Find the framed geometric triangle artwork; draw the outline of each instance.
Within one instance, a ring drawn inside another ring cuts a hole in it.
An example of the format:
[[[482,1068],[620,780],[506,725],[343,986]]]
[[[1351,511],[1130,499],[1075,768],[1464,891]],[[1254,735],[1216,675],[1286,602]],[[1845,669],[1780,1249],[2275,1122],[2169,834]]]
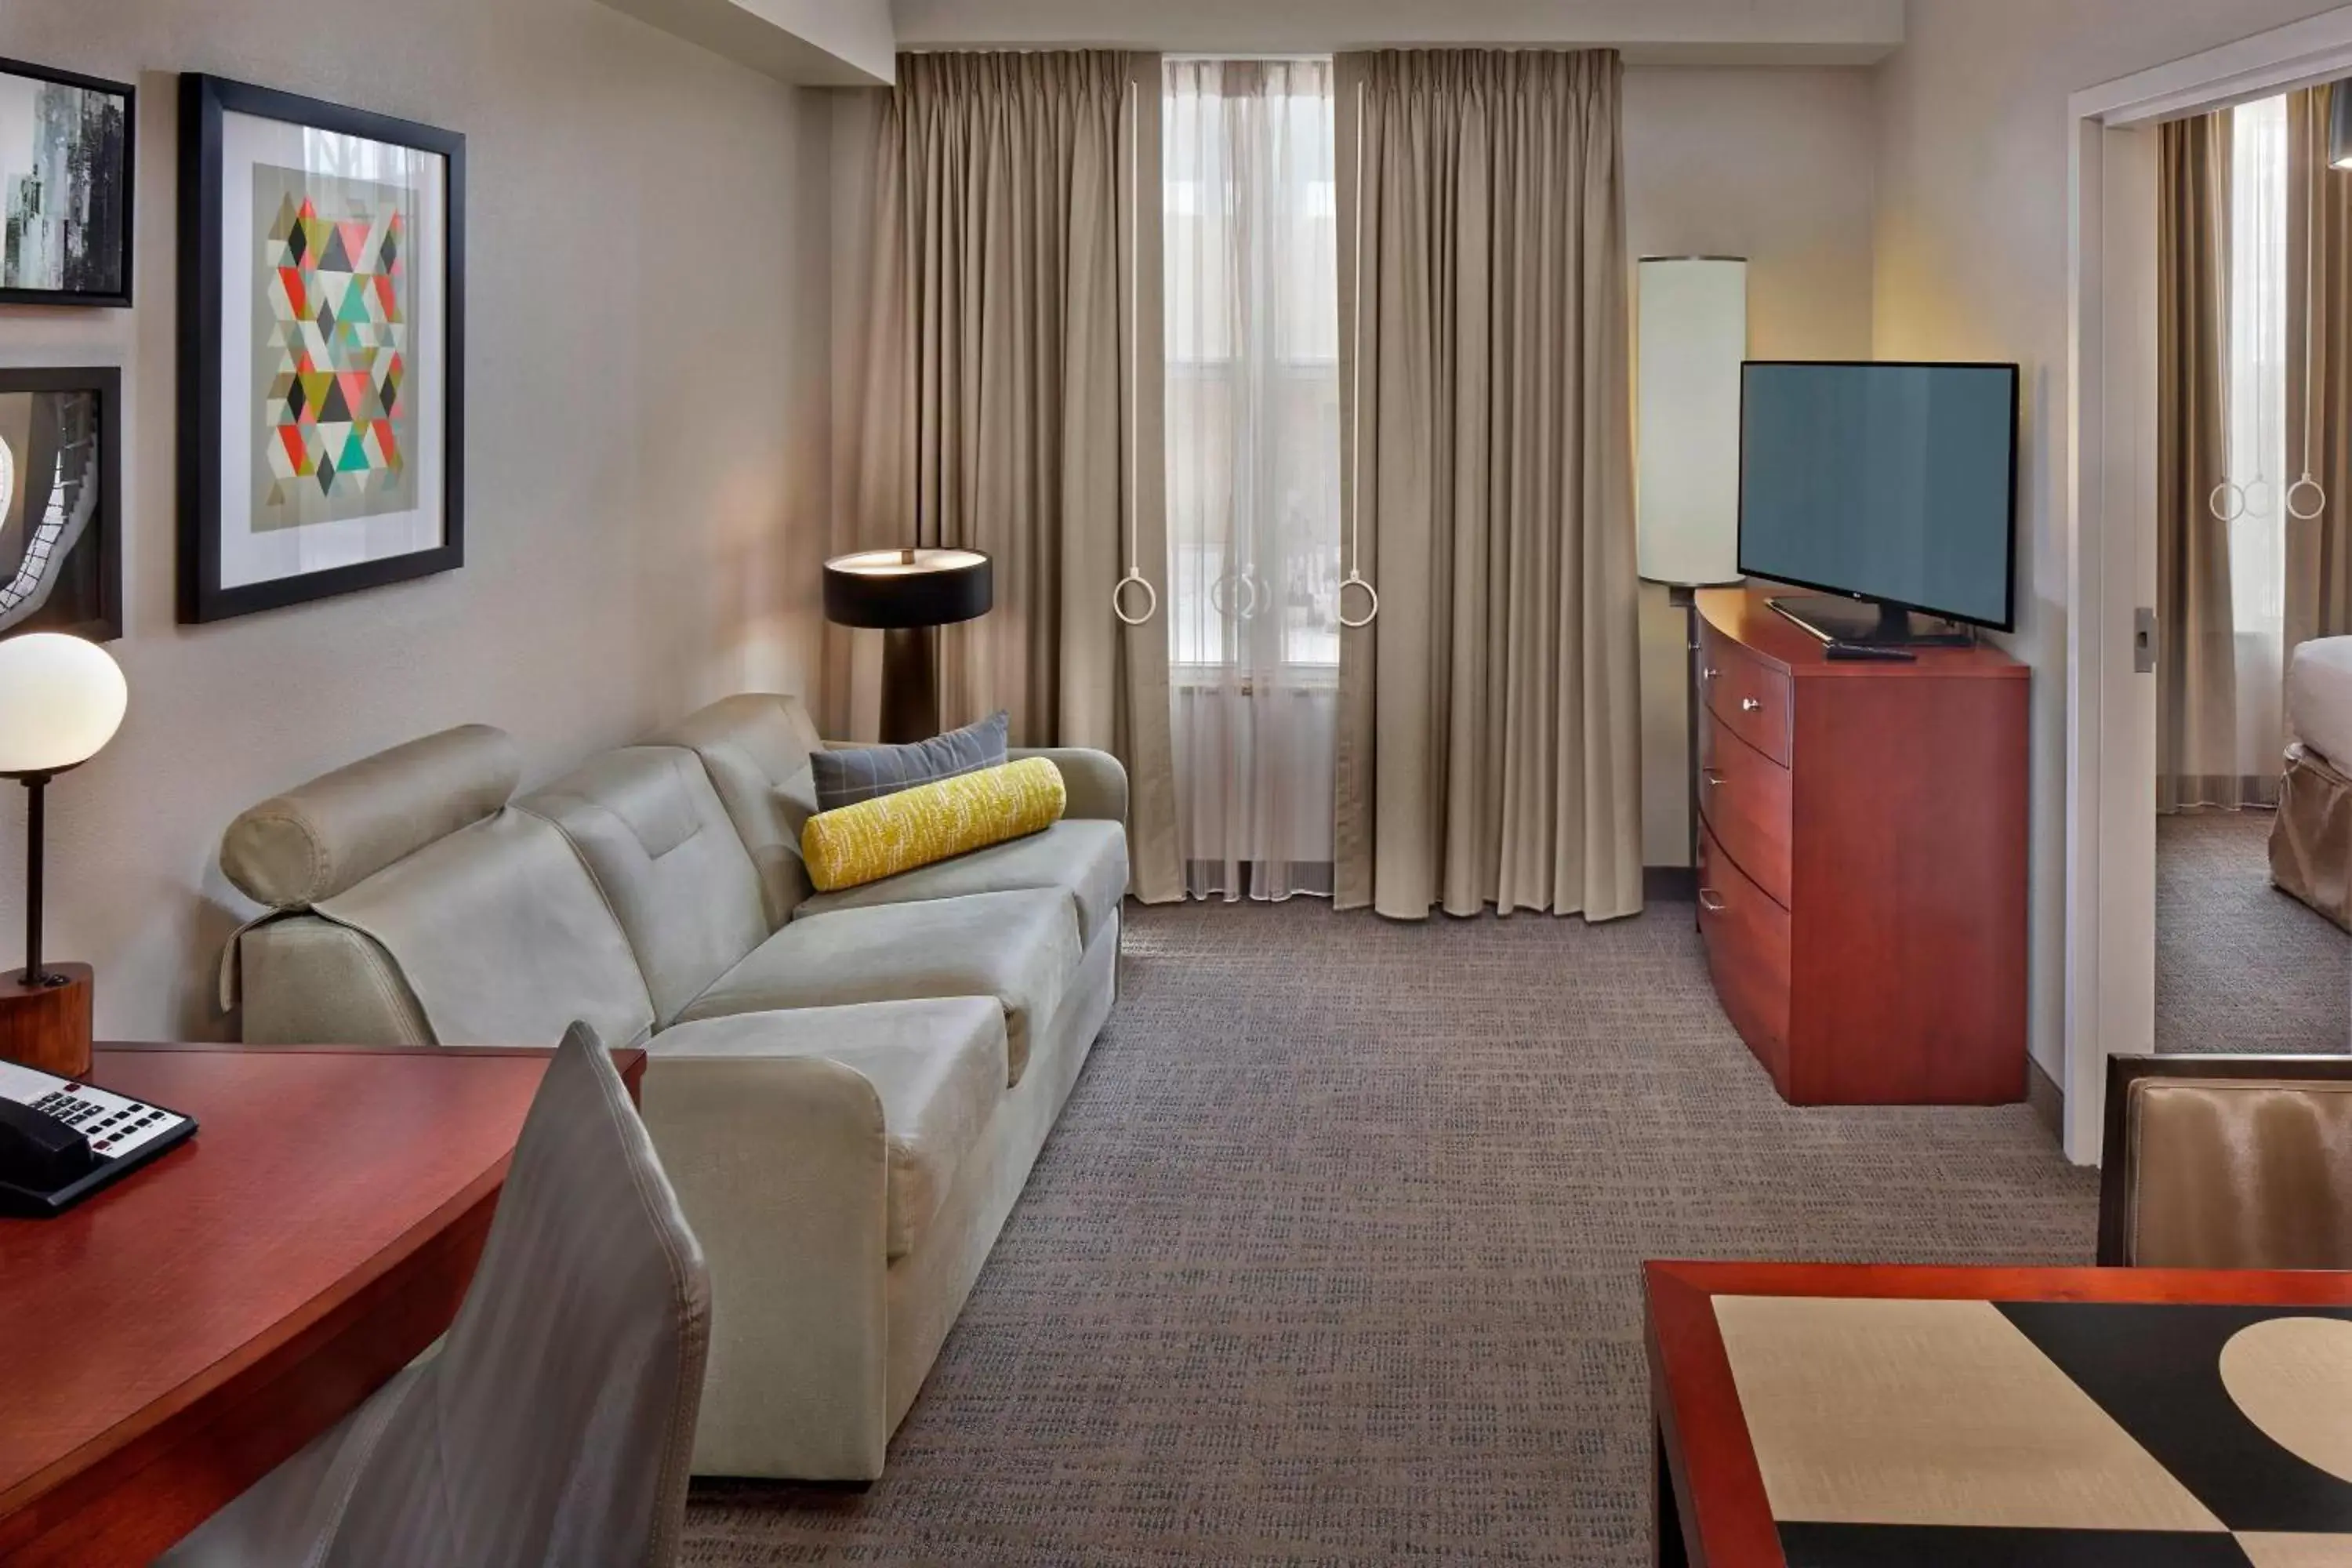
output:
[[[201,74],[181,78],[180,619],[212,621],[449,571],[463,564],[464,136],[454,132]]]

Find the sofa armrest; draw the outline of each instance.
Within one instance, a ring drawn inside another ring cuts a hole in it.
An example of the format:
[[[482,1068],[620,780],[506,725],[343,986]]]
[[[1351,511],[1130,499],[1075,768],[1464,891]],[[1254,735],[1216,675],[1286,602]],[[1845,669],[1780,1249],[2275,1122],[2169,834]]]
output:
[[[887,1151],[883,1107],[874,1086],[855,1068],[820,1057],[667,1054],[653,1041],[642,1090],[643,1114],[658,1154],[710,1264],[714,1298],[709,1362],[693,1463],[695,1474],[866,1481],[881,1475],[890,1426],[887,1405]]]
[[[1066,816],[1072,818],[1125,822],[1128,809],[1128,777],[1123,764],[1110,753],[1087,748],[1065,747],[1057,748],[1013,748],[1008,753],[1008,761],[1040,756],[1053,761],[1063,776],[1066,792]]]

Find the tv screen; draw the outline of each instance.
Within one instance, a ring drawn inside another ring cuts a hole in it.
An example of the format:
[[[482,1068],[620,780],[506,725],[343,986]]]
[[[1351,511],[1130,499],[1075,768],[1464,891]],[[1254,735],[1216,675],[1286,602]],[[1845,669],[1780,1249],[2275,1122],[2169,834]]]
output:
[[[1840,593],[2004,630],[2013,626],[2012,582],[2018,373],[2016,365],[1751,362],[1743,366],[1739,565],[1743,574]]]

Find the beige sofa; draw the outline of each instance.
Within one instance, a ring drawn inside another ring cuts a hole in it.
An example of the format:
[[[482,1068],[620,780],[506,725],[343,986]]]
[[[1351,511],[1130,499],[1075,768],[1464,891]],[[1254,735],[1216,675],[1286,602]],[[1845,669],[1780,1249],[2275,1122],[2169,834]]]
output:
[[[794,699],[749,694],[714,703],[649,743],[605,752],[517,801],[517,750],[502,732],[478,725],[430,736],[343,768],[247,810],[225,835],[223,871],[270,912],[239,933],[228,957],[248,1042],[545,1045],[583,1018],[612,1043],[648,1047],[643,1111],[710,1263],[714,1325],[695,1458],[697,1473],[859,1481],[881,1474],[887,1443],[936,1357],[1112,1005],[1127,868],[1124,772],[1098,752],[1045,752],[1064,770],[1070,813],[1047,832],[848,891],[812,897],[795,847],[813,798],[806,759],[819,742]]]

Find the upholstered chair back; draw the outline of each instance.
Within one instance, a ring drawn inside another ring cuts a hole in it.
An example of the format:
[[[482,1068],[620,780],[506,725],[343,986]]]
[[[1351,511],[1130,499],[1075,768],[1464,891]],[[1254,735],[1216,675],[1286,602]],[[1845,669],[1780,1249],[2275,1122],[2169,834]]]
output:
[[[812,890],[801,856],[801,829],[816,806],[809,758],[824,744],[799,698],[779,694],[748,693],[728,697],[708,706],[663,731],[656,743],[685,747],[698,753],[737,832],[757,867],[770,930],[780,928]]]
[[[162,1568],[207,1568],[299,1563],[341,1568],[426,1564],[563,1564],[570,1568],[638,1568],[677,1561],[709,1331],[710,1287],[705,1258],[606,1050],[584,1025],[566,1032],[525,1121],[478,1268],[455,1322],[436,1351],[428,1353],[165,1555]]]
[[[657,1019],[663,1027],[769,935],[759,876],[697,754],[682,748],[644,745],[604,752],[519,802],[517,808],[557,826],[583,858],[630,941],[650,991]]]
[[[578,853],[552,824],[506,805],[520,770],[512,741],[494,728],[470,726],[411,742],[320,777],[248,809],[227,828],[220,856],[225,875],[270,912],[238,934],[225,963],[225,1001],[241,972],[247,1042],[509,1045],[555,1038],[573,1020],[584,1020],[614,1044],[638,1044],[653,1028],[652,1000],[624,931]]]
[[[2284,1269],[2352,1269],[2352,1058],[2141,1057],[2112,1058],[2098,1260],[2118,1266]]]

